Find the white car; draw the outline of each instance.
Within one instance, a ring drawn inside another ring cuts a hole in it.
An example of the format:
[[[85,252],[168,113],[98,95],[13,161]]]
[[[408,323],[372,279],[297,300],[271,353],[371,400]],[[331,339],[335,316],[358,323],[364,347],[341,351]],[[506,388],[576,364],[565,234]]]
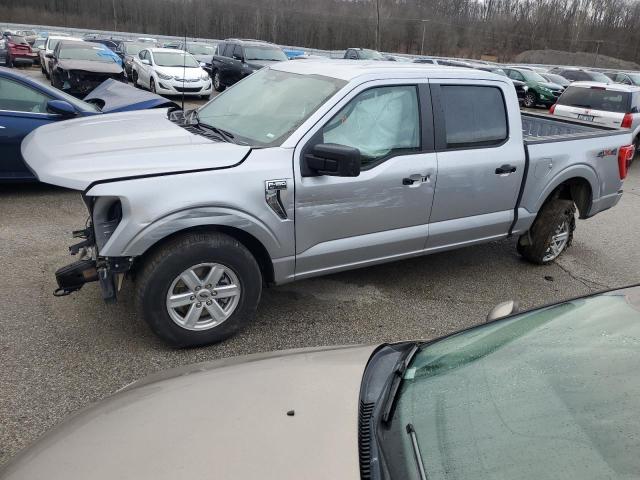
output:
[[[46,41],[43,48],[39,50],[40,62],[42,72],[48,79],[50,75],[50,68],[48,55],[52,54],[54,49],[61,40],[70,41],[84,41],[80,38],[67,36],[65,35],[57,35],[53,36],[49,36]]]
[[[166,48],[150,48],[139,51],[138,57],[134,57],[132,76],[132,80],[135,85],[146,88],[155,93],[163,95],[181,95],[209,97],[212,92],[212,83],[209,75],[200,65],[193,55],[181,50]]]
[[[640,146],[640,86],[617,84],[608,84],[597,82],[574,82],[566,89],[549,111],[553,115],[575,119],[615,128],[627,128],[633,131],[633,140],[637,151]]]

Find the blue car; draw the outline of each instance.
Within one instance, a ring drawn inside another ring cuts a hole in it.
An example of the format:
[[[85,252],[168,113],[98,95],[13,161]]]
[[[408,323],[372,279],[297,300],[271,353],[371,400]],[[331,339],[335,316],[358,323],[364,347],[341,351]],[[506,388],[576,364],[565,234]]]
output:
[[[177,107],[175,103],[150,92],[143,91],[114,80],[108,80],[101,84],[82,101],[50,86],[41,83],[26,75],[15,70],[0,67],[0,182],[12,182],[35,181],[35,177],[27,167],[21,155],[21,142],[32,131],[39,126],[72,118],[143,109]]]

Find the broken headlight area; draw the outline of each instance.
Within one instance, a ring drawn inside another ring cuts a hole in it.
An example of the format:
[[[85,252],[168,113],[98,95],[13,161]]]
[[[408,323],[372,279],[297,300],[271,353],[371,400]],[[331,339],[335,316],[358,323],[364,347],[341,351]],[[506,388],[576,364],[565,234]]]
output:
[[[116,301],[116,291],[119,290],[125,274],[130,270],[134,258],[126,257],[103,257],[98,254],[114,233],[122,219],[122,203],[117,197],[83,197],[89,209],[91,216],[85,229],[73,231],[73,238],[81,238],[81,241],[69,247],[70,254],[79,256],[79,260],[57,270],[56,275],[58,286],[53,295],[64,296],[81,289],[85,283],[98,281],[105,301]]]

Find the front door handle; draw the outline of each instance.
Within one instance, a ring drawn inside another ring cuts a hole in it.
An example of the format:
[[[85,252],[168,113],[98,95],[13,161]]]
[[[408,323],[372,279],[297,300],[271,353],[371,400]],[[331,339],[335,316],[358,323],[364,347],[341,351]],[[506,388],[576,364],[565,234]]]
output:
[[[423,183],[428,183],[430,180],[430,174],[423,175],[419,174],[413,174],[408,177],[402,179],[402,184],[406,186],[418,186]]]
[[[500,175],[507,175],[516,172],[516,167],[508,164],[505,164],[495,169],[495,174]]]

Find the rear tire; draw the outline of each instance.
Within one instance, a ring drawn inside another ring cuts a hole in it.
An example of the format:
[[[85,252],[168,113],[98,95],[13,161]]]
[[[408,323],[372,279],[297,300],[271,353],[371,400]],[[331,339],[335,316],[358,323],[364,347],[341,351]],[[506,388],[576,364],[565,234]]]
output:
[[[228,235],[217,233],[188,233],[175,238],[154,251],[144,264],[137,278],[137,303],[144,319],[156,334],[173,347],[193,347],[213,344],[229,338],[245,327],[253,318],[261,295],[262,285],[261,271],[254,257],[244,245]],[[206,280],[214,269],[221,269],[225,272],[220,279]],[[235,297],[224,297],[221,288],[229,293],[233,284],[238,287]],[[184,295],[184,305],[171,307],[173,300]],[[193,309],[196,319],[190,321],[188,317]],[[189,282],[182,281],[186,274]],[[191,272],[196,272],[196,277],[191,276]]]
[[[518,241],[517,248],[518,253],[530,262],[541,265],[552,263],[571,245],[575,228],[575,218],[576,208],[573,201],[556,198],[549,201],[542,207],[528,233],[521,236]]]

